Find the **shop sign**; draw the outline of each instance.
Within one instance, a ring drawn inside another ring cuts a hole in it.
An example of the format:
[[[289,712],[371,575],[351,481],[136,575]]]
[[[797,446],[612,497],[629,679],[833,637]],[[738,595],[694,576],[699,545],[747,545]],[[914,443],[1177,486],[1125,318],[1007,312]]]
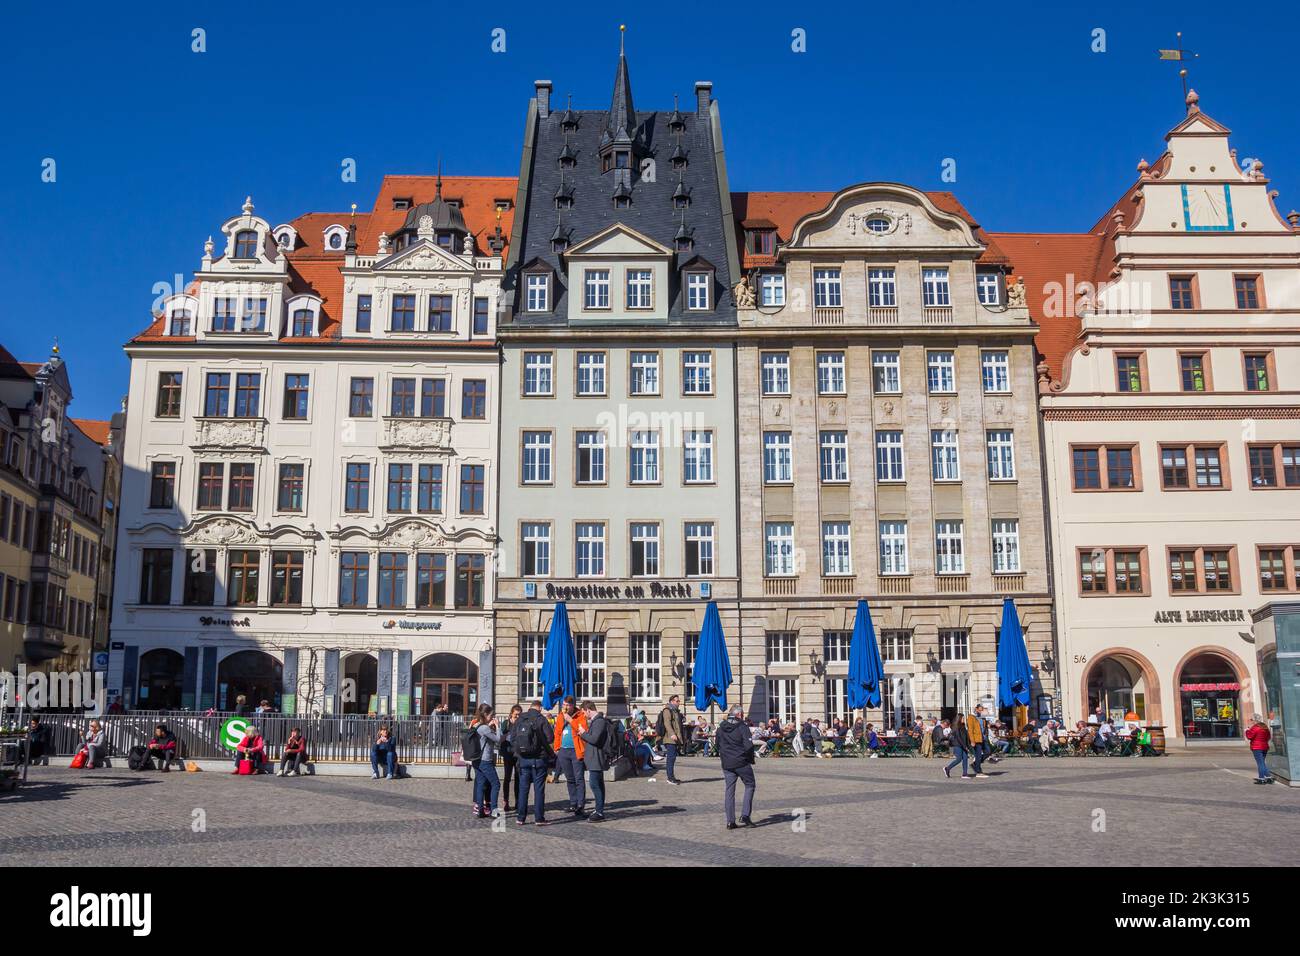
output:
[[[383,629],[391,629],[414,630],[418,631],[425,630],[440,630],[443,622],[437,621],[411,620],[395,620],[391,619],[383,622]]]
[[[653,582],[648,585],[605,585],[601,584],[579,585],[558,585],[547,583],[546,588],[546,600],[632,600],[689,598],[693,596],[691,583],[669,583]]]
[[[1180,623],[1245,623],[1245,612],[1240,609],[1205,609],[1203,610],[1189,610],[1185,612],[1177,610],[1161,611],[1156,612],[1154,616],[1154,622],[1159,624]]]
[[[1240,691],[1240,684],[1236,682],[1221,682],[1219,683],[1184,683],[1180,685],[1180,690],[1184,692],[1236,691]]]
[[[209,627],[215,626],[230,627],[251,627],[251,619],[247,617],[240,619],[206,616],[201,616],[198,621],[202,626]]]

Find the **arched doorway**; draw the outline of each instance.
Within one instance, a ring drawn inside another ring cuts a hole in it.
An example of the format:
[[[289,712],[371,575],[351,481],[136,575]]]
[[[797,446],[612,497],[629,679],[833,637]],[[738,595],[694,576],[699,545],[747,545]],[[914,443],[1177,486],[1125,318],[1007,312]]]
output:
[[[1182,731],[1188,739],[1230,739],[1240,736],[1241,684],[1233,665],[1223,656],[1210,652],[1195,654],[1185,662],[1178,676]]]
[[[249,710],[257,707],[262,700],[268,700],[275,710],[280,710],[283,679],[283,665],[268,653],[254,650],[244,650],[230,655],[221,661],[218,667],[218,687],[217,700],[220,708],[227,711],[237,711],[237,700],[240,695],[245,696]]]
[[[1085,714],[1092,715],[1100,705],[1104,714],[1116,722],[1123,722],[1127,713],[1136,713],[1138,721],[1148,721],[1148,692],[1145,675],[1141,666],[1136,660],[1120,655],[1112,655],[1094,663],[1088,672]]]
[[[367,653],[355,653],[344,659],[344,692],[341,703],[341,709],[344,714],[368,714],[373,702],[377,701],[378,662],[375,657]]]
[[[143,710],[177,710],[181,708],[183,686],[184,658],[180,653],[170,649],[155,649],[144,654],[139,658],[138,671],[139,679],[137,707]]]
[[[423,715],[432,714],[441,704],[446,704],[451,713],[469,716],[478,705],[478,666],[461,655],[446,653],[436,653],[423,658],[413,667],[412,684],[416,700],[416,713]]]

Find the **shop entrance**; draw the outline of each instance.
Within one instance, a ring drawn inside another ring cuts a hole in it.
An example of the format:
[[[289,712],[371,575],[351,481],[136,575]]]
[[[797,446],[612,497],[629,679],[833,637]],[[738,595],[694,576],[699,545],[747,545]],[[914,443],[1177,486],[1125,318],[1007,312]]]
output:
[[[439,653],[425,656],[413,667],[412,684],[415,697],[415,712],[421,715],[431,715],[442,705],[446,705],[450,713],[469,717],[478,706],[478,666],[458,654]]]
[[[1240,737],[1240,719],[1239,708],[1240,686],[1237,675],[1227,660],[1215,654],[1207,653],[1198,655],[1187,662],[1179,676],[1179,684],[1183,733],[1189,739],[1227,739]]]
[[[371,712],[372,703],[377,703],[378,671],[378,663],[377,658],[367,653],[357,653],[348,656],[344,661],[343,668],[345,682],[341,705],[341,709],[344,714],[367,714]]]
[[[184,659],[180,653],[169,649],[156,649],[141,655],[139,663],[139,681],[137,705],[141,710],[180,710],[182,701]]]
[[[1089,672],[1087,684],[1087,705],[1084,714],[1091,715],[1100,705],[1104,714],[1117,723],[1122,723],[1128,713],[1135,713],[1139,721],[1147,720],[1145,678],[1141,669],[1135,661],[1119,655],[1114,655],[1103,659],[1093,665]]]

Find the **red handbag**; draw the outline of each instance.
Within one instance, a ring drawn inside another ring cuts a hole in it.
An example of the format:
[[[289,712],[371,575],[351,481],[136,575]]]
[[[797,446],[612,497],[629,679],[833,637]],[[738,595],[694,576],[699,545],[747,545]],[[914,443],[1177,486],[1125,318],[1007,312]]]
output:
[[[253,775],[253,761],[247,758],[239,760],[238,771],[239,775]]]
[[[71,769],[79,769],[84,768],[87,762],[88,756],[86,750],[81,750],[76,753],[72,759],[70,766]]]

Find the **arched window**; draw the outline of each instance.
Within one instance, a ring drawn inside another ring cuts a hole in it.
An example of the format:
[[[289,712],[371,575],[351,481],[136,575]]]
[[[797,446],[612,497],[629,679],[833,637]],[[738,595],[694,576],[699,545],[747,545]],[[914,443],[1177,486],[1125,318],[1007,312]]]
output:
[[[314,335],[314,313],[309,309],[299,309],[294,311],[292,316],[291,335],[295,337],[308,337]]]
[[[253,259],[257,257],[257,241],[258,235],[255,230],[240,230],[235,237],[234,259]]]
[[[187,309],[176,309],[171,312],[170,319],[169,334],[175,336],[187,336],[192,334],[192,312]]]

